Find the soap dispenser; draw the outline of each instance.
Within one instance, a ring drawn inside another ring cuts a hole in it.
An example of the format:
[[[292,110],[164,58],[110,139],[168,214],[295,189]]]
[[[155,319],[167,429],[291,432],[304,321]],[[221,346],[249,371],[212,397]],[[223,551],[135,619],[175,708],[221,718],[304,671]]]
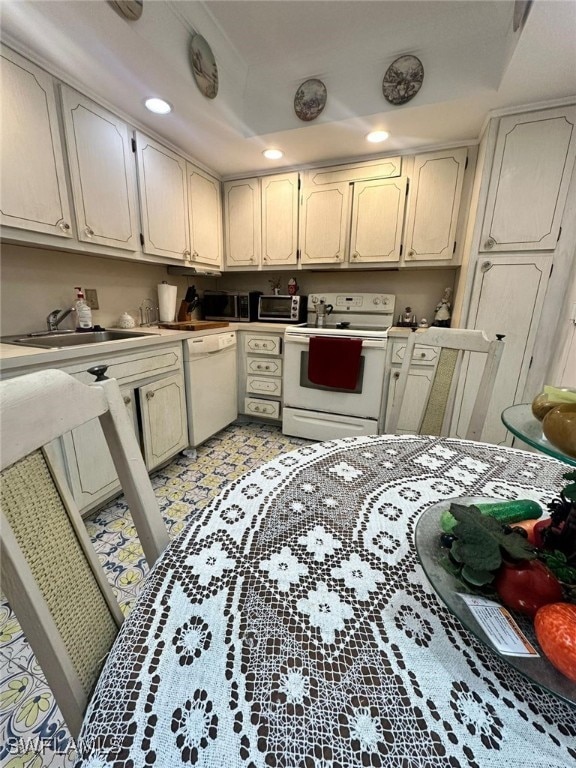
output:
[[[74,287],[77,293],[77,297],[74,306],[76,311],[77,321],[77,326],[79,330],[89,330],[93,328],[92,315],[91,309],[86,302],[84,294],[81,287]]]

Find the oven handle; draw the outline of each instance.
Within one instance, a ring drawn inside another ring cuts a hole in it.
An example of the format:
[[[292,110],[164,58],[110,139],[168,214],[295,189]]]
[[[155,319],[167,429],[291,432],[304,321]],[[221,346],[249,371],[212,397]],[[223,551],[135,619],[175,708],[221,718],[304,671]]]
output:
[[[381,339],[375,340],[362,338],[362,349],[369,348],[382,349],[386,349],[387,339]],[[309,346],[309,336],[302,337],[288,336],[285,336],[285,344],[297,343],[303,346]]]

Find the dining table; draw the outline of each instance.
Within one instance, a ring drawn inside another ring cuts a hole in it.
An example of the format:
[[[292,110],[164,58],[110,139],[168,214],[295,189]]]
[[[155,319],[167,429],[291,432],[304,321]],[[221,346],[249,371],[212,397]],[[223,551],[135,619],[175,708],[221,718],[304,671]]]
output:
[[[535,500],[545,507],[562,489],[567,466],[554,458],[507,447],[456,439],[409,435],[377,435],[346,438],[305,445],[282,455],[232,481],[203,509],[198,511],[153,567],[111,650],[86,713],[78,745],[78,766],[84,768],[174,768],[191,765],[219,768],[433,768],[565,768],[576,763],[576,706],[532,681],[476,636],[441,600],[422,567],[415,544],[417,523],[430,507],[446,500],[471,496]]]

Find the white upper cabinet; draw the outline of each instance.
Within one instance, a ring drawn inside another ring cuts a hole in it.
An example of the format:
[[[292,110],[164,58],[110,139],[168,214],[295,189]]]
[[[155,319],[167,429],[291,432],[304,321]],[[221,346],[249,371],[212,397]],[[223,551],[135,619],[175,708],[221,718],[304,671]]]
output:
[[[62,149],[59,131],[54,81],[50,75],[3,46],[1,50],[2,66],[0,132],[1,199],[0,208],[0,220],[3,225],[68,238],[72,237],[71,220]]]
[[[216,179],[187,162],[188,198],[189,212],[191,261],[220,269],[222,265],[222,224],[221,193],[220,182]]]
[[[226,268],[271,268],[297,264],[298,254],[298,172],[224,182],[224,233]]]
[[[334,263],[343,262],[346,254],[350,199],[350,185],[347,181],[322,185],[321,187],[305,187],[302,196],[300,224],[300,244],[302,264]]]
[[[62,85],[61,90],[64,122],[75,211],[79,240],[134,251],[139,249],[137,215],[135,166],[131,143],[131,130],[125,123],[95,103],[68,87]]]
[[[141,133],[136,132],[139,196],[144,240],[143,249],[145,253],[175,259],[190,259],[190,254],[188,218],[187,173],[186,160],[157,142]]]
[[[553,250],[559,237],[560,225],[576,151],[576,106],[555,109],[502,118],[500,122],[481,241],[481,251],[506,251]]]
[[[264,177],[261,180],[262,232],[261,261],[264,266],[296,265],[298,257],[298,227],[299,177],[297,173],[286,174]]]
[[[225,255],[226,267],[256,267],[260,264],[261,242],[261,220],[260,187],[258,178],[248,178],[224,183]]]
[[[404,262],[435,261],[448,262],[452,259],[456,245],[456,234],[467,154],[467,148],[456,149],[418,155],[414,159],[414,165],[410,180],[404,249]]]
[[[352,213],[350,239],[350,262],[355,263],[380,262],[396,262],[401,258],[402,236],[407,180],[404,176],[390,179],[381,179],[354,183],[353,189]]]
[[[407,179],[400,176],[401,160],[398,156],[376,161],[311,170],[305,176],[301,195],[300,230],[301,265],[336,264],[360,266],[365,263],[383,263],[398,262],[401,254]]]

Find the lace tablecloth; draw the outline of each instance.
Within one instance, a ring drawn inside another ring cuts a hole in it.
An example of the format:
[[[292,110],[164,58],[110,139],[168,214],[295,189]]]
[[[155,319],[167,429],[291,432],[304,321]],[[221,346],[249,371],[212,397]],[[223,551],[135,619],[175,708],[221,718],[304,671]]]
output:
[[[245,475],[226,488],[168,549],[154,569],[107,662],[87,714],[81,741],[85,768],[199,765],[220,768],[347,768],[353,766],[418,767],[543,767],[576,765],[576,709],[536,687],[476,640],[440,603],[420,567],[413,544],[415,523],[424,509],[441,499],[466,495],[533,499],[545,503],[558,493],[566,467],[556,460],[520,451],[471,442],[423,437],[378,436],[345,439],[299,448]]]

